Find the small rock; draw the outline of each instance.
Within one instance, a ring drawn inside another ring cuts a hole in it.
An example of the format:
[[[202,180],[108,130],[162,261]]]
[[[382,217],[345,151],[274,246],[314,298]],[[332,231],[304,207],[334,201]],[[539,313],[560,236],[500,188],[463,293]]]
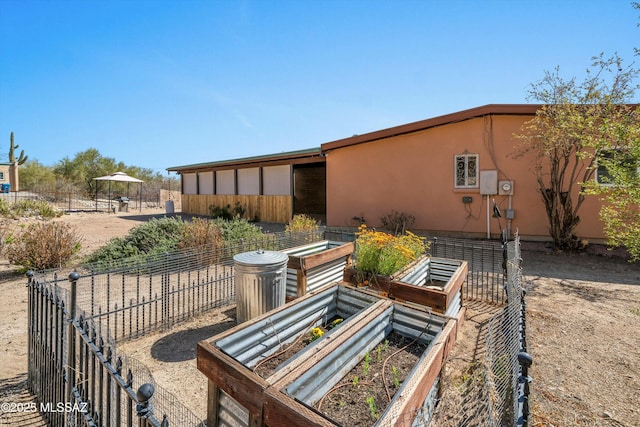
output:
[[[606,411],[603,412],[603,417],[608,419],[612,419],[613,418],[612,414]]]

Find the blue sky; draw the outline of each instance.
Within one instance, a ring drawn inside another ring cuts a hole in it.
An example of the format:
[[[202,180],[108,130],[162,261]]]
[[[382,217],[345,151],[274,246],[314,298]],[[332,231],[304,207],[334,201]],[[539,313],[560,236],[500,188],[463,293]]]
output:
[[[178,0],[77,1],[67,0],[0,0],[0,161],[6,161],[11,130],[16,142],[30,157],[48,166],[91,147],[118,161],[164,173],[168,167],[318,147],[322,143],[492,103],[527,103],[528,86],[543,77],[545,71],[560,65],[562,75],[582,77],[593,55],[618,52],[628,63],[634,61],[633,46],[640,47],[639,12],[631,7],[630,1],[610,0],[491,1],[273,0],[248,1]]]

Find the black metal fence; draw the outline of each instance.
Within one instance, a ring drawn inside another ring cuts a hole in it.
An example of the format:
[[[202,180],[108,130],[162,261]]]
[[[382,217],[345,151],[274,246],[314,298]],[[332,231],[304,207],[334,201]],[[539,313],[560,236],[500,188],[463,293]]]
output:
[[[141,336],[150,332],[168,328],[205,311],[235,303],[235,288],[233,280],[233,255],[260,248],[278,250],[322,239],[323,229],[299,233],[273,233],[260,238],[243,240],[227,244],[214,254],[195,248],[131,263],[126,261],[106,268],[102,265],[91,265],[67,275],[61,271],[29,273],[29,383],[50,425],[115,426],[138,424],[152,426],[170,425],[198,426],[202,423],[172,395],[154,383],[143,367],[117,352],[117,341]],[[157,394],[151,406],[152,389]]]
[[[115,356],[114,347],[107,344],[88,320],[75,315],[77,285],[76,276],[70,275],[71,289],[66,290],[51,284],[37,282],[31,272],[28,281],[29,295],[28,332],[29,361],[28,366],[29,387],[37,397],[38,408],[50,426],[156,426],[168,426],[168,418],[157,419],[149,405],[154,389],[152,384],[143,384],[134,392],[133,370],[126,368],[122,357]]]
[[[87,266],[75,272],[40,272],[29,277],[29,384],[40,403],[65,403],[70,411],[46,412],[51,425],[131,425],[139,421],[147,425],[197,425],[200,421],[161,388],[144,372],[144,368],[117,352],[116,342],[171,327],[198,314],[234,303],[233,255],[260,248],[278,250],[324,239],[345,241],[352,240],[343,230],[320,230],[304,233],[273,233],[262,238],[234,242],[213,253],[198,248],[137,261],[108,266],[100,265]],[[519,242],[509,243],[508,263],[502,245],[492,242],[439,238],[432,238],[430,249],[432,256],[467,260],[470,264],[465,298],[499,304],[508,302],[502,315],[492,321],[488,340],[487,381],[490,396],[499,396],[488,410],[488,419],[499,425],[506,419],[527,420],[528,384],[524,316],[521,281]],[[155,385],[156,397],[150,400],[150,392]]]
[[[65,212],[88,212],[92,211],[99,212],[137,211],[143,208],[157,208],[162,207],[160,197],[160,191],[144,191],[141,193],[129,194],[109,194],[101,192],[97,194],[88,194],[84,192],[74,191],[46,190],[40,191],[23,191],[7,193],[0,193],[0,199],[10,204],[28,200],[41,201],[45,201],[57,210]]]
[[[235,303],[235,289],[233,277],[233,255],[257,249],[276,250],[288,248],[323,239],[323,229],[294,233],[286,232],[266,234],[260,237],[227,243],[214,253],[199,247],[141,259],[131,262],[125,261],[107,266],[99,264],[88,265],[76,270],[78,277],[77,305],[94,321],[102,336],[114,342],[142,336],[154,331],[168,329],[178,323],[188,320],[201,313]],[[67,272],[39,272],[36,277],[39,282],[53,283],[62,288],[68,288]]]

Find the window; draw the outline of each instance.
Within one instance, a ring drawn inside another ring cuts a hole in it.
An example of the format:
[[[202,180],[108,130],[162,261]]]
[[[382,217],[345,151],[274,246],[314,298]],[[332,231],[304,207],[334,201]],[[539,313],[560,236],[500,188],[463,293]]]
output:
[[[462,154],[455,156],[455,188],[478,188],[478,154]]]
[[[605,185],[613,185],[615,179],[611,172],[607,167],[609,165],[618,164],[622,166],[618,172],[629,176],[640,174],[640,169],[633,157],[621,150],[611,149],[602,151],[598,156],[597,166],[595,176],[596,181],[600,184]]]
[[[5,180],[5,176],[4,172],[0,172],[0,181],[4,181]]]

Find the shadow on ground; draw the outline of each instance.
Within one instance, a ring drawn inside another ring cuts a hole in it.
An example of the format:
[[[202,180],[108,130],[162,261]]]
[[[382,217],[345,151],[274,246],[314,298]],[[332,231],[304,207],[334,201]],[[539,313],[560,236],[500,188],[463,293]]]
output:
[[[565,280],[577,280],[608,283],[635,285],[640,285],[640,263],[631,263],[625,257],[604,253],[600,254],[586,252],[572,253],[560,253],[534,248],[527,248],[523,243],[522,256],[523,276],[534,276]]]
[[[154,359],[165,362],[179,362],[196,359],[196,348],[199,341],[207,340],[237,325],[235,318],[235,309],[225,311],[228,320],[199,328],[180,331],[162,337],[153,344],[150,350],[151,355]]]
[[[27,374],[23,373],[11,378],[0,380],[0,403],[3,403],[3,409],[0,413],[0,426],[15,426],[38,427],[47,425],[40,411],[34,395],[29,392]],[[7,404],[11,405],[6,408],[4,408]]]

